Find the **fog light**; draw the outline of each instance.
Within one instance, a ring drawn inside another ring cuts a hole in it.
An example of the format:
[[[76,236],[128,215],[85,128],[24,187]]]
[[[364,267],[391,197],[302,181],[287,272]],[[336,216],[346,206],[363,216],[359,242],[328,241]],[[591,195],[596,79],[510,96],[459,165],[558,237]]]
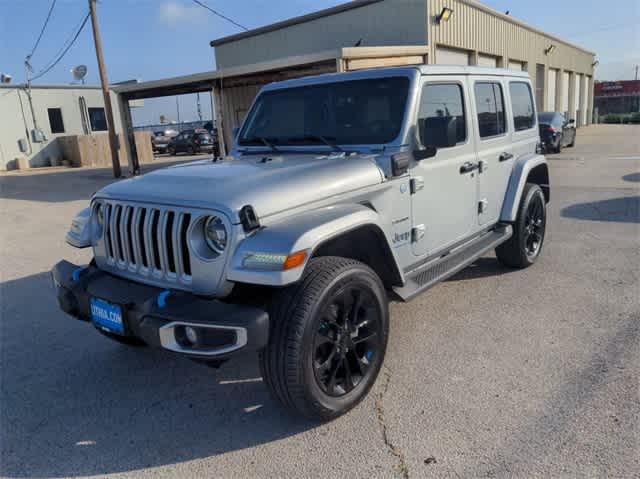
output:
[[[196,344],[198,341],[198,334],[195,328],[194,328],[190,326],[186,326],[184,329],[186,339],[192,344]]]

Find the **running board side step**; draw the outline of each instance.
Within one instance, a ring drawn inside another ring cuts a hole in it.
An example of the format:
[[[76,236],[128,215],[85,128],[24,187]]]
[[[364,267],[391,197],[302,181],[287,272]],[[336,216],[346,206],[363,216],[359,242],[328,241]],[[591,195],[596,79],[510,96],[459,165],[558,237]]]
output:
[[[431,260],[407,273],[407,279],[404,286],[393,288],[394,292],[405,301],[409,300],[443,280],[455,274],[473,262],[489,250],[493,249],[510,238],[513,234],[512,225],[501,225],[485,233],[437,258]]]

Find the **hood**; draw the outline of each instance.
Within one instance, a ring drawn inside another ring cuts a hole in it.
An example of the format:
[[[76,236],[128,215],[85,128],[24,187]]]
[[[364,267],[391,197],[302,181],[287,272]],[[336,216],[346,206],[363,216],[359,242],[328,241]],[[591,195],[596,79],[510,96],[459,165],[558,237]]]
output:
[[[233,223],[239,223],[238,212],[245,205],[252,205],[260,219],[296,207],[380,183],[384,177],[372,155],[359,155],[275,154],[271,156],[253,156],[215,162],[211,160],[198,161],[157,170],[141,176],[113,183],[96,193],[95,198],[112,199],[219,210],[227,214]]]

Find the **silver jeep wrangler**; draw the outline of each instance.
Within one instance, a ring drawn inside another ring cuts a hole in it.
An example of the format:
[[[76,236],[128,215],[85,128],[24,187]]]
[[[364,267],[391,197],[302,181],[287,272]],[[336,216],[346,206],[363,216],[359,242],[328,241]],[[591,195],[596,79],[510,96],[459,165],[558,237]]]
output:
[[[329,420],[345,412],[362,400],[374,383],[384,359],[389,330],[389,299],[407,300],[465,267],[493,248],[500,262],[519,269],[535,263],[543,244],[550,191],[547,163],[540,153],[536,114],[529,77],[524,72],[468,67],[418,66],[340,73],[285,81],[264,86],[235,137],[232,155],[170,167],[110,185],[94,194],[90,206],[75,218],[66,240],[75,247],[93,247],[94,259],[84,268],[62,260],[52,270],[60,307],[70,315],[93,324],[101,333],[124,344],[156,346],[215,366],[237,354],[258,350],[264,380],[275,397],[289,409],[314,419]]]

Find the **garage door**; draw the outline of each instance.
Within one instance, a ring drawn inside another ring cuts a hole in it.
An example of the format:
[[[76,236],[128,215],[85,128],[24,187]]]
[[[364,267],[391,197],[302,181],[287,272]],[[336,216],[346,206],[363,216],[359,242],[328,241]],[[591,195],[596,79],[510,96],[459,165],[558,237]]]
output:
[[[574,74],[574,87],[573,91],[574,97],[574,109],[573,114],[571,118],[575,119],[577,125],[579,125],[581,121],[580,100],[580,88],[582,75]]]
[[[558,70],[554,69],[549,69],[548,73],[547,94],[545,109],[547,111],[555,111],[556,88],[556,84],[557,80]]]
[[[582,125],[587,125],[589,117],[589,77],[584,74],[582,84],[582,102],[581,109],[583,113],[581,120],[582,120]]]
[[[455,65],[469,65],[469,52],[464,50],[460,50],[442,47],[438,47],[436,50],[436,64]]]
[[[569,112],[569,81],[570,77],[568,72],[563,72],[562,78],[561,97],[561,112],[568,114]]]
[[[525,71],[524,64],[524,63],[519,61],[513,60],[509,60],[508,65],[509,70]]]
[[[481,66],[495,68],[497,67],[497,57],[488,55],[479,54],[478,57],[478,66]]]

